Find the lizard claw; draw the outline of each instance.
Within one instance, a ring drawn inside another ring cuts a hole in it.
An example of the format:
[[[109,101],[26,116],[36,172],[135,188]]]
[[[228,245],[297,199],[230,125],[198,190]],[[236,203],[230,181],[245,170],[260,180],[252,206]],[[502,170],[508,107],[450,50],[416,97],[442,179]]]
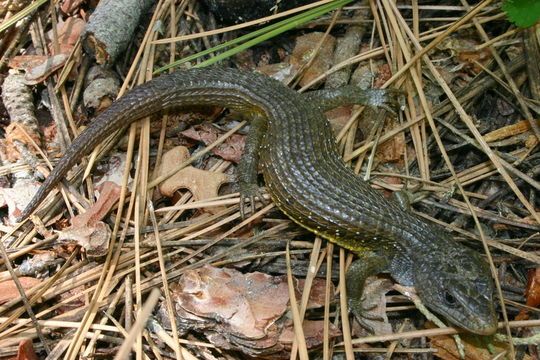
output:
[[[244,219],[249,216],[254,214],[255,210],[255,202],[259,201],[266,205],[268,203],[264,197],[264,191],[256,184],[240,184],[240,204],[239,206],[241,218]],[[249,203],[249,208],[246,213],[246,201],[250,202]]]
[[[381,108],[389,112],[395,116],[397,115],[396,110],[405,110],[405,94],[402,90],[396,89],[375,89],[370,91],[369,96],[366,105],[373,108]]]

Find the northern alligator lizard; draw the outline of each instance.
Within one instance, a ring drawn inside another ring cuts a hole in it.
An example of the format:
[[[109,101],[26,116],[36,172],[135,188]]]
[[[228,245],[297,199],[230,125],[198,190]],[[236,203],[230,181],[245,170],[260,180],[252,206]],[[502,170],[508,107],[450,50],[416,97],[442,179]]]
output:
[[[493,288],[490,272],[486,264],[476,252],[454,241],[442,228],[406,211],[395,202],[384,197],[357,176],[340,158],[332,130],[323,112],[342,103],[385,105],[390,101],[382,91],[364,91],[351,87],[334,91],[299,94],[267,76],[241,70],[206,68],[178,72],[161,76],[133,89],[103,112],[76,138],[21,215],[20,220],[30,215],[54,187],[80,159],[114,131],[126,127],[129,123],[158,112],[188,105],[212,105],[223,106],[254,119],[243,162],[240,166],[240,188],[244,195],[251,196],[257,192],[254,182],[257,169],[260,163],[266,186],[273,200],[283,212],[297,223],[319,235],[361,256],[352,266],[347,276],[351,309],[357,316],[361,316],[360,297],[366,276],[388,269],[393,277],[402,284],[415,286],[421,299],[428,307],[464,329],[480,334],[492,334],[496,329],[497,323],[492,296]]]

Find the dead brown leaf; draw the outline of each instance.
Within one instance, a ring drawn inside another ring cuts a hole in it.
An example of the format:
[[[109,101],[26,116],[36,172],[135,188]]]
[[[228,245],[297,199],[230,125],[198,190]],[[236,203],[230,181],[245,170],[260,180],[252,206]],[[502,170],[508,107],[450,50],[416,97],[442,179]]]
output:
[[[238,337],[256,339],[266,335],[265,328],[284,314],[287,309],[287,304],[289,300],[287,284],[284,278],[277,278],[260,273],[243,274],[236,270],[230,269],[221,269],[208,266],[198,270],[186,272],[179,282],[180,291],[175,294],[178,306],[187,311],[198,316],[223,320],[223,326]]]
[[[99,187],[100,195],[97,201],[85,212],[72,218],[70,227],[58,232],[59,236],[58,240],[66,242],[75,242],[86,250],[88,256],[98,257],[106,255],[108,248],[111,232],[109,226],[100,220],[103,219],[117,202],[119,198],[121,190],[120,186],[110,181],[106,181]]]
[[[526,301],[526,305],[533,307],[538,307],[540,304],[540,267],[529,270],[528,275],[528,280],[527,287],[525,291]],[[530,311],[523,308],[517,316],[516,315],[516,320],[525,320],[529,319]]]
[[[71,222],[73,227],[93,226],[100,220],[104,218],[116,203],[120,197],[121,187],[115,183],[110,181],[106,181],[98,187],[99,197],[97,201],[85,212],[72,218]]]
[[[304,320],[302,326],[306,342],[308,349],[315,348],[322,345],[323,341],[324,321],[316,321]],[[292,320],[288,320],[285,328],[279,339],[280,343],[284,345],[286,350],[291,350],[295,336],[293,324]],[[341,331],[335,326],[330,326],[329,331],[329,339],[332,339],[341,335]]]
[[[284,83],[288,83],[293,80],[298,70],[293,65],[286,63],[276,63],[274,64],[270,64],[259,66],[257,67],[257,71],[267,75],[279,81]]]
[[[9,280],[0,282],[0,305],[18,297],[19,299],[20,295],[19,292],[13,280]],[[41,280],[31,277],[19,277],[18,279],[25,290],[29,289],[35,286],[41,282]]]
[[[280,359],[286,358],[294,337],[291,320],[284,316],[288,310],[289,297],[286,277],[280,276],[276,277],[256,272],[245,274],[233,269],[220,269],[205,265],[202,269],[187,271],[182,277],[177,286],[173,286],[173,298],[175,302],[176,314],[181,318],[180,323],[191,329],[196,328],[204,332],[208,339],[218,348],[240,351],[252,357]],[[313,347],[322,344],[323,321],[304,321],[304,328],[308,346]],[[339,330],[331,326],[331,337],[339,336]],[[324,280],[322,284],[315,284],[314,289],[325,288]],[[296,284],[296,288],[302,288],[301,284]]]
[[[495,354],[501,353],[505,350],[505,346],[503,343],[495,342],[492,337],[482,337],[464,333],[459,335],[461,338],[465,347],[465,360],[489,360],[494,358],[494,354],[488,350],[488,344],[495,352]],[[430,346],[438,351],[433,355],[445,360],[464,360],[460,356],[454,339],[449,336],[430,336]]]
[[[20,154],[18,148],[17,142],[22,143],[27,145],[29,149],[34,149],[33,145],[30,141],[28,137],[29,135],[35,143],[39,145],[41,144],[41,140],[38,134],[34,131],[23,124],[19,123],[11,123],[5,128],[6,134],[5,133],[6,154],[10,162],[14,162],[20,159]]]
[[[238,163],[244,150],[246,136],[234,134],[222,144],[213,149],[212,152],[226,160]],[[220,130],[208,123],[203,123],[189,128],[181,132],[181,134],[189,138],[203,142],[206,146],[216,141],[222,134]]]
[[[401,160],[405,152],[406,142],[405,135],[402,131],[394,136],[390,139],[378,145],[376,154],[378,159],[385,163],[388,162],[395,162]],[[395,118],[389,118],[387,122],[385,127],[388,131],[394,128],[399,126]]]
[[[35,85],[45,80],[50,75],[65,64],[69,56],[65,54],[59,54],[51,56],[27,55],[14,57],[9,63],[9,66],[13,68],[22,68],[26,71],[25,82],[29,85]]]
[[[61,11],[65,13],[66,14],[71,14],[75,12],[85,1],[86,0],[64,0],[61,5],[60,7]]]
[[[493,56],[488,48],[479,51],[477,50],[458,50],[457,52],[459,61],[465,64],[465,68],[475,75],[483,71],[483,68],[477,63],[484,64],[489,60],[493,58]]]
[[[17,355],[15,359],[18,360],[38,360],[39,358],[36,354],[34,350],[32,340],[30,339],[24,339],[19,342]]]
[[[59,50],[58,54],[68,54],[68,55],[72,52],[75,45],[80,37],[80,35],[86,24],[84,20],[78,17],[68,17],[65,21],[58,24],[58,40]],[[51,42],[49,45],[49,50],[51,54],[56,55],[57,53],[55,45]]]
[[[45,55],[18,55],[20,56],[15,56],[10,59],[8,65],[11,68],[16,70],[29,71],[34,67],[38,66],[42,64],[49,58]]]
[[[103,222],[99,221],[90,226],[74,227],[70,227],[59,232],[58,241],[67,242],[74,242],[86,250],[86,255],[93,257],[99,257],[104,256],[107,254],[110,237],[112,232],[108,225]]]
[[[230,182],[230,178],[226,174],[198,169],[189,165],[163,182],[159,187],[161,194],[168,197],[172,197],[177,190],[186,189],[191,192],[195,200],[201,200],[218,197],[219,188],[225,183]],[[190,155],[188,149],[183,146],[178,146],[164,153],[162,161],[158,170],[158,176],[168,173],[178,165],[189,159]],[[223,210],[223,207],[207,207],[207,211],[213,213]]]

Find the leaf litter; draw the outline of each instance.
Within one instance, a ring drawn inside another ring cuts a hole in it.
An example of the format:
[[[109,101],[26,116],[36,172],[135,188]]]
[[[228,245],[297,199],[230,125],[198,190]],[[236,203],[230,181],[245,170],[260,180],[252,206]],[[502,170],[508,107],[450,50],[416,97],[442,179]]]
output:
[[[280,269],[272,263],[285,255],[279,245],[271,252],[256,249],[240,259],[234,270],[234,254],[228,257],[226,268],[203,267],[206,261],[220,255],[204,251],[220,240],[249,227],[250,239],[278,228],[277,240],[291,241],[294,250],[293,263],[300,269],[307,264],[305,256],[313,236],[293,226],[278,211],[263,212],[255,219],[239,220],[236,205],[228,205],[233,197],[219,195],[219,181],[206,181],[220,174],[229,181],[235,176],[229,160],[236,163],[243,150],[243,136],[235,135],[211,156],[206,156],[194,165],[178,171],[210,189],[203,194],[186,185],[186,180],[176,180],[166,193],[170,195],[181,189],[192,189],[194,196],[183,194],[177,203],[201,204],[199,212],[186,207],[158,219],[157,233],[140,231],[148,225],[148,215],[143,198],[152,194],[147,186],[153,168],[143,164],[130,168],[137,191],[125,200],[119,193],[118,182],[105,186],[104,196],[88,208],[88,213],[71,221],[80,228],[79,240],[66,246],[82,245],[87,254],[66,264],[67,269],[48,290],[45,303],[34,305],[38,318],[60,336],[75,336],[70,354],[113,354],[122,342],[121,326],[110,318],[119,319],[129,328],[149,289],[160,286],[157,259],[160,255],[150,244],[160,241],[166,254],[168,275],[171,282],[185,283],[190,276],[200,291],[171,289],[175,304],[186,317],[176,318],[178,330],[184,325],[189,329],[179,343],[171,346],[149,342],[136,351],[145,353],[174,351],[174,347],[209,358],[224,358],[218,351],[198,348],[201,342],[209,341],[222,350],[231,349],[228,358],[241,358],[237,353],[286,355],[295,348],[296,334],[288,315],[286,290],[265,298],[264,291],[278,282]],[[479,239],[462,194],[450,191],[451,184],[461,181],[477,207],[487,212],[483,222],[491,241],[534,253],[538,240],[533,228],[538,226],[538,213],[528,211],[537,201],[534,194],[538,172],[535,153],[538,140],[532,113],[538,113],[533,102],[514,102],[512,98],[523,99],[514,82],[527,91],[527,99],[538,99],[533,77],[526,83],[521,40],[533,34],[527,30],[518,35],[498,19],[498,10],[487,8],[493,19],[482,18],[490,36],[510,40],[492,43],[472,30],[472,22],[465,23],[449,40],[426,54],[434,61],[442,79],[448,83],[468,112],[475,115],[473,124],[496,151],[494,155],[507,162],[517,184],[527,196],[520,199],[476,144],[471,133],[456,117],[456,107],[442,90],[434,73],[412,66],[403,79],[422,78],[424,89],[414,89],[409,81],[402,85],[409,95],[406,115],[381,131],[363,135],[364,126],[359,126],[352,120],[342,120],[338,130],[340,145],[352,166],[363,173],[371,166],[380,172],[380,179],[393,179],[375,183],[389,190],[420,184],[432,199],[415,205],[418,211],[442,219],[459,231],[459,236],[474,246]],[[341,66],[350,66],[364,60],[373,67],[372,84],[382,84],[403,67],[403,58],[394,58],[377,38],[343,64],[333,64],[326,44],[316,50],[325,61],[319,67],[309,66],[311,73],[302,84],[319,84],[319,78]],[[326,347],[330,351],[352,350],[351,340],[336,342],[341,322],[337,312],[325,313],[320,309],[309,308],[304,323],[305,341],[314,352]],[[531,265],[510,252],[492,249],[496,265],[508,264],[517,266],[512,286],[505,287],[505,297],[517,300],[507,309],[510,318],[520,313],[527,270]],[[404,23],[394,22],[399,11],[379,8],[374,23],[378,25],[372,39],[384,34],[384,43],[391,39],[392,51],[404,51],[408,47],[390,34],[397,31],[406,34]],[[446,20],[455,21],[467,12],[440,5],[435,11],[420,7],[423,25],[432,21],[430,27],[422,27],[419,35],[425,46],[446,28],[435,15],[456,15]],[[20,316],[28,325],[3,324],[0,334],[0,343],[7,354],[15,354],[16,335],[23,329],[35,340],[39,335],[30,320]],[[36,233],[26,228],[17,233],[9,248],[15,259],[34,257]],[[286,78],[290,81],[304,77],[303,72],[310,59],[298,53],[303,62],[291,72],[290,47],[286,38],[279,46],[278,66],[272,61],[273,69],[289,69]],[[429,338],[430,347],[420,349],[421,341],[408,342],[407,349],[400,346],[393,349],[398,353],[404,350],[437,352],[440,358],[457,357],[450,340]],[[173,147],[157,130],[150,133],[151,149],[158,149],[157,157],[143,146],[135,159],[158,158],[168,166],[168,153]],[[223,133],[207,124],[182,132],[186,136],[209,145]],[[68,332],[68,323],[46,323],[61,317],[52,304],[59,299],[58,305],[73,305],[75,310],[69,320],[79,329],[74,335]],[[430,128],[423,120],[427,114],[433,115],[446,149],[437,148]],[[379,332],[397,328],[404,311],[392,311]],[[219,312],[193,307],[204,293],[214,309],[215,302],[224,301]],[[340,294],[327,283],[323,292],[331,302],[330,310],[335,310]],[[98,229],[103,241],[94,247],[91,234],[83,232],[99,223],[109,229]],[[268,59],[275,57],[267,43],[260,49],[245,50],[244,59],[254,56],[258,50]],[[503,55],[507,69],[502,71],[489,55],[495,49]],[[458,176],[454,178],[441,158],[441,151],[447,151]],[[225,275],[245,285],[232,291],[225,280],[213,281]],[[486,357],[488,353],[476,354],[482,347],[473,343],[466,351],[471,358]],[[269,300],[270,314],[258,315],[259,300]],[[189,52],[209,44],[195,38],[184,50]],[[527,305],[536,306],[534,285],[528,285]],[[195,29],[193,17],[181,15],[187,29]],[[317,47],[322,37],[319,33],[307,47],[305,53]],[[497,221],[499,215],[513,217],[512,225],[503,225]],[[68,59],[59,65],[60,74],[66,78],[62,71],[76,64]],[[118,199],[122,200],[122,221],[114,217]],[[423,90],[429,103],[426,109],[415,95]],[[39,81],[47,80],[56,68],[50,68],[40,74]],[[75,5],[69,11],[85,18],[85,10]],[[339,270],[327,275],[321,266],[318,275],[337,279]],[[328,17],[311,26],[336,25]],[[95,250],[99,262],[84,267]],[[390,55],[395,61],[385,67],[372,65],[388,60]],[[345,10],[338,18],[342,21],[354,21]],[[193,155],[193,142],[184,152],[183,159]],[[382,305],[393,295],[379,295],[378,305]],[[80,302],[80,292],[90,295],[91,302]],[[60,245],[54,234],[43,243]],[[196,14],[205,10],[190,7],[184,14]],[[363,109],[349,108],[344,114],[358,114]],[[375,148],[375,162],[369,161],[369,150]],[[70,197],[86,197],[69,188]],[[36,341],[36,351],[43,353],[43,345]],[[59,219],[62,215],[50,213],[46,218]],[[33,219],[37,228],[44,226],[40,219]],[[257,284],[260,294],[248,294]],[[18,303],[10,305],[11,310],[24,308]],[[496,353],[513,349],[506,344]],[[235,315],[252,319],[242,323]],[[339,40],[341,29],[338,25],[335,37]],[[86,336],[95,338],[82,346]],[[53,223],[64,231],[61,220]],[[230,186],[224,194],[234,192],[234,185]],[[18,141],[16,135],[8,135],[12,142]],[[99,321],[110,327],[98,329]],[[97,283],[101,271],[105,282]],[[246,301],[246,295],[260,295]],[[156,203],[168,201],[152,197]],[[383,318],[382,307],[376,317]],[[89,312],[91,306],[101,312]],[[520,223],[534,226],[520,228]],[[239,249],[240,242],[230,248]]]

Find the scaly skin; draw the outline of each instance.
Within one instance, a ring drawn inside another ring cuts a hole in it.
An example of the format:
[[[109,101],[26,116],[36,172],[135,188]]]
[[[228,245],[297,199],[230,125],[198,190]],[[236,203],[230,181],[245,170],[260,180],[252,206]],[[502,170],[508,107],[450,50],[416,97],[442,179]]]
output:
[[[340,158],[331,127],[323,113],[324,109],[344,102],[383,105],[392,102],[380,95],[349,87],[343,94],[337,91],[335,95],[301,95],[266,76],[244,71],[228,69],[206,68],[164,75],[132,90],[102,113],[74,141],[22,214],[21,220],[30,215],[54,187],[78,161],[114,131],[146,116],[186,105],[213,105],[224,106],[253,118],[264,119],[263,124],[253,131],[266,130],[254,144],[260,146],[259,159],[266,184],[273,200],[283,212],[300,225],[361,256],[367,257],[366,266],[357,266],[358,276],[348,274],[349,281],[348,290],[356,297],[360,296],[364,279],[370,273],[388,266],[393,277],[406,284],[416,286],[420,297],[426,305],[462,328],[480,334],[492,334],[496,329],[496,320],[492,298],[493,287],[489,271],[478,254],[455,242],[442,229],[403,209],[395,202],[385,198],[358,177]],[[351,302],[355,315],[362,316],[357,299]]]

